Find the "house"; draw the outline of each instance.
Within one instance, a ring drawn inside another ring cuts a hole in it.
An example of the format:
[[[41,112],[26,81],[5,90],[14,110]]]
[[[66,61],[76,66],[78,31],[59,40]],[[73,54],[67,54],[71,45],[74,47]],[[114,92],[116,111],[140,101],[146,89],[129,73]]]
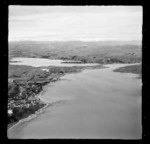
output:
[[[13,113],[12,109],[8,109],[8,114],[10,115],[14,114]]]

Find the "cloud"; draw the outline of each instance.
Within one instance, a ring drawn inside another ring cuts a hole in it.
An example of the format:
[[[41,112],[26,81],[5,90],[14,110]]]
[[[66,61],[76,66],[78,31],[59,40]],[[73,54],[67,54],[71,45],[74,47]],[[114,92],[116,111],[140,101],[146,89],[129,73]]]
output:
[[[77,13],[77,6],[72,12],[70,8],[68,11],[65,8],[64,13],[61,9],[54,10],[54,7],[48,11],[48,6],[44,12],[44,7],[39,8],[39,9],[32,7],[32,11],[30,7],[28,14],[22,14],[15,16],[10,14],[9,21],[9,40],[48,40],[57,39],[68,40],[89,39],[94,40],[103,39],[107,40],[111,39],[122,40],[130,40],[141,39],[142,31],[142,13],[141,8],[128,8],[121,9],[120,7],[114,8],[99,7],[99,12],[96,7],[96,10],[89,8],[89,11],[87,11],[88,8],[79,8]],[[13,8],[10,9],[13,11]]]

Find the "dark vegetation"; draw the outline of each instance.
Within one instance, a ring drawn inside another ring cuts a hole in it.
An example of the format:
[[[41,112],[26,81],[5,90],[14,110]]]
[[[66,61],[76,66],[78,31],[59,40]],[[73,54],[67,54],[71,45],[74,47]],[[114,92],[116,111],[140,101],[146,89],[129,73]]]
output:
[[[140,65],[131,65],[133,66],[128,66],[119,68],[113,71],[117,72],[128,73],[130,73],[139,74],[140,75],[139,78],[141,78],[142,72],[142,66]]]
[[[9,115],[8,118],[8,129],[13,124],[17,122],[21,119],[26,118],[30,115],[32,114],[36,114],[34,113],[45,105],[44,103],[38,103],[34,105],[30,105],[28,108],[24,107],[19,108],[21,107],[14,107],[13,110],[13,115]]]
[[[49,70],[51,74],[55,74],[62,73],[60,74],[70,73],[82,71],[80,70],[84,68],[82,67],[49,67]]]
[[[35,111],[36,111],[46,105],[42,102],[35,96],[44,89],[42,87],[51,81],[53,81],[53,79],[58,80],[59,76],[57,75],[53,75],[50,77],[49,78],[50,74],[47,72],[43,71],[39,68],[29,67],[31,66],[25,66],[9,65],[9,71],[8,75],[10,82],[9,80],[8,87],[8,110],[12,110],[13,112],[12,114],[8,114],[8,128],[10,127],[21,119],[28,117],[30,115],[35,113]]]
[[[8,98],[12,98],[15,99],[15,97],[20,91],[18,85],[14,84],[16,83],[12,84],[14,83],[9,83],[8,86]]]
[[[13,112],[12,114],[8,114],[8,128],[17,122],[21,119],[28,117],[30,114],[34,114],[35,112],[36,111],[41,108],[46,104],[44,103],[42,103],[36,96],[41,90],[42,92],[42,86],[46,84],[45,81],[40,83],[36,82],[27,81],[23,80],[24,81],[20,80],[18,81],[15,79],[13,79],[13,82],[9,82],[8,85],[8,110],[12,110]]]
[[[12,78],[21,78],[30,79],[35,77],[38,78],[46,78],[48,75],[49,74],[44,71],[40,69],[42,68],[35,68],[31,66],[27,66],[21,65],[20,66],[16,65],[9,65],[9,77]]]

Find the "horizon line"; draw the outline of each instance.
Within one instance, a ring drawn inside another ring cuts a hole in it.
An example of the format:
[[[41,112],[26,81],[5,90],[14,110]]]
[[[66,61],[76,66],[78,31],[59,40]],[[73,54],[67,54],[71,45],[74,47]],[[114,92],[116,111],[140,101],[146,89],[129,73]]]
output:
[[[36,41],[41,42],[56,42],[54,41],[59,42],[71,42],[72,41],[72,42],[76,41],[87,42],[103,42],[107,41],[114,42],[136,42],[134,41],[138,42],[142,42],[142,40],[12,40],[8,40],[8,42],[20,42],[18,41],[22,42],[20,41],[26,42],[24,41],[28,42],[26,41],[38,42]]]

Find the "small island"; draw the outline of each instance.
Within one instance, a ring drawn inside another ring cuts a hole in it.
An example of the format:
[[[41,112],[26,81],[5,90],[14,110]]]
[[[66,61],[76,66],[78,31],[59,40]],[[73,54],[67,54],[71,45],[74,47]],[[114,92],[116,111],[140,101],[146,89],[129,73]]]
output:
[[[65,63],[78,64],[82,64],[84,62],[78,61],[64,61],[60,63]]]

